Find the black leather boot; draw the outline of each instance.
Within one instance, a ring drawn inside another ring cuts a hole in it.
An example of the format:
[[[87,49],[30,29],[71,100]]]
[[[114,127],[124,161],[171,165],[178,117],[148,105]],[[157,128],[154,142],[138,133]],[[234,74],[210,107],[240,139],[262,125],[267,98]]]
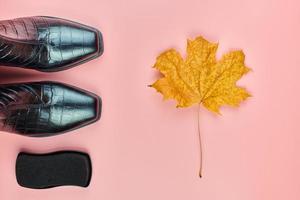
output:
[[[100,117],[102,104],[100,97],[96,96],[96,95],[78,88],[64,84],[55,82],[35,82],[33,83],[23,83],[0,85],[0,130],[28,136],[35,136],[37,137],[50,136],[62,133],[79,128],[97,121]]]
[[[37,70],[45,72],[54,72],[64,70],[78,65],[98,57],[103,53],[103,42],[101,33],[96,29],[82,24],[59,18],[38,16],[40,17],[29,17],[0,21],[0,66],[13,66]]]

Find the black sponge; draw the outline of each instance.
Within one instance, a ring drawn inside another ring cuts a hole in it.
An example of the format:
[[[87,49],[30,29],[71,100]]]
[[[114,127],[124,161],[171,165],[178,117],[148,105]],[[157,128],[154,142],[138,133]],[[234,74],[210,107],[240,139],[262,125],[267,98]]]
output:
[[[16,163],[16,176],[18,184],[24,187],[30,188],[41,189],[54,187],[58,186],[69,185],[73,185],[77,186],[86,187],[89,185],[91,177],[91,163],[90,158],[87,154],[79,152],[69,151],[62,151],[46,154],[32,154],[23,152],[18,155]]]

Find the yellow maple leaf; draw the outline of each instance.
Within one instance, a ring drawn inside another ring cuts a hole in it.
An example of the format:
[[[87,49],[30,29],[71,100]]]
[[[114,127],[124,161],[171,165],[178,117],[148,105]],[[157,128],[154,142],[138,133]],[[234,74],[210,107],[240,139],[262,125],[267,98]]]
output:
[[[245,59],[245,55],[241,50],[237,51],[232,51],[226,54],[219,60],[216,59],[216,52],[219,44],[211,43],[200,36],[193,40],[188,40],[187,45],[187,55],[184,60],[176,50],[171,49],[164,52],[158,57],[154,67],[162,73],[165,76],[150,86],[154,87],[158,92],[162,93],[165,99],[174,99],[178,102],[177,107],[188,107],[195,104],[202,105],[214,113],[219,113],[220,106],[224,105],[237,106],[250,95],[245,89],[236,85],[236,83],[243,75],[247,73],[250,69],[246,67],[244,63]],[[198,113],[198,130],[200,150],[200,165],[199,176],[202,177],[202,150],[199,120],[199,110]]]
[[[178,102],[177,107],[188,107],[194,104],[201,104],[209,110],[216,113],[219,113],[219,107],[223,105],[237,106],[250,95],[245,89],[236,85],[236,83],[243,75],[247,73],[250,69],[246,67],[244,63],[245,57],[244,53],[240,50],[236,51],[232,51],[226,54],[219,60],[216,59],[216,52],[219,44],[211,43],[200,36],[193,40],[188,40],[187,45],[187,55],[185,59],[175,50],[171,49],[164,52],[158,57],[154,67],[162,73],[165,76],[150,86],[154,87],[158,92],[162,93],[165,99],[174,99]]]

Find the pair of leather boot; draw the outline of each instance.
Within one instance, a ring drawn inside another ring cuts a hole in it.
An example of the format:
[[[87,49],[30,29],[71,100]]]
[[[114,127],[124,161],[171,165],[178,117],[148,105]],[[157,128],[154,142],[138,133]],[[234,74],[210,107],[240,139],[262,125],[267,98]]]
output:
[[[101,33],[96,29],[82,24],[58,18],[48,17],[30,17],[11,20],[0,21],[0,66],[18,67],[28,69],[32,69],[44,72],[55,72],[68,69],[89,61],[100,56],[103,52],[103,41]],[[33,82],[31,83],[21,83],[0,85],[0,130],[30,136],[48,136],[62,133],[79,128],[97,121],[100,117],[101,111],[101,98],[92,93],[66,84],[55,82]]]

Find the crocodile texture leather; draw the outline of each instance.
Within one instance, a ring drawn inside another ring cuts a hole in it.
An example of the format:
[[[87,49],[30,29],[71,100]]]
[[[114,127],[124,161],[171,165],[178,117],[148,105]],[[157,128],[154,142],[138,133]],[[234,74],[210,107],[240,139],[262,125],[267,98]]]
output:
[[[78,65],[100,56],[103,52],[103,42],[101,33],[96,29],[82,24],[59,18],[38,16],[40,17],[29,17],[0,21],[0,66],[13,66],[37,70],[45,72],[52,72],[64,70]]]
[[[96,95],[78,88],[64,84],[55,82],[34,82],[32,83],[21,83],[0,85],[0,130],[19,134],[27,136],[35,136],[39,137],[55,135],[79,128],[97,121],[100,117],[102,104],[100,97],[96,96]]]

